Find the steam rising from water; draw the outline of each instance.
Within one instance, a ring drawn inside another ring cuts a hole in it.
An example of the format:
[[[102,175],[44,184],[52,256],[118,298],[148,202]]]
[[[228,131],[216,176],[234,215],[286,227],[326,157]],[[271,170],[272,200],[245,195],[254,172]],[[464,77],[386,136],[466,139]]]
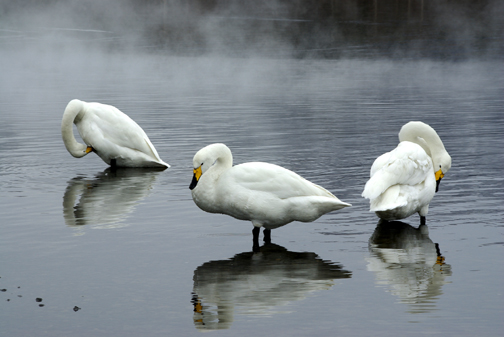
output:
[[[459,66],[445,62],[436,63],[428,60],[492,59],[499,64],[504,54],[503,31],[504,1],[488,0],[484,6],[476,1],[457,6],[450,2],[425,0],[424,12],[420,11],[419,2],[412,1],[411,9],[392,6],[403,2],[379,0],[380,7],[356,7],[353,1],[319,1],[315,8],[314,2],[273,0],[258,2],[231,0],[153,0],[149,1],[131,0],[20,0],[0,3],[0,62],[3,66],[0,84],[0,110],[4,123],[0,128],[0,134],[9,133],[9,123],[21,121],[27,113],[42,126],[55,124],[69,100],[76,98],[115,105],[124,110],[131,103],[143,110],[144,105],[137,101],[139,91],[148,92],[152,99],[163,101],[162,106],[176,106],[179,111],[205,110],[206,106],[193,106],[197,96],[223,100],[222,105],[232,109],[250,99],[266,100],[270,97],[284,97],[286,102],[295,100],[297,104],[310,104],[318,92],[330,91],[344,100],[348,90],[368,91],[367,81],[380,81],[385,91],[392,85],[410,90],[426,85],[439,87],[440,93],[446,85],[464,92],[464,87],[501,81],[501,71],[478,63],[466,63]],[[312,59],[344,59],[330,66],[335,70],[334,76],[325,76],[326,68]],[[414,62],[391,62],[386,59],[414,60]],[[51,120],[42,111],[53,111]],[[380,59],[372,63],[361,59]],[[290,58],[305,58],[301,63]],[[11,112],[24,109],[23,114]]]
[[[58,1],[19,0],[0,4],[0,49],[38,45],[43,48],[61,50],[79,48],[102,48],[106,50],[121,50],[162,51],[169,54],[186,55],[212,54],[233,56],[316,57],[332,58],[347,57],[426,57],[440,59],[466,59],[474,56],[503,57],[504,3],[498,0],[476,1],[443,1],[423,0],[403,2],[388,0],[363,2],[326,0],[318,1],[299,0],[291,1],[278,0],[258,1],[220,0],[149,0],[114,0],[110,1],[88,0]]]

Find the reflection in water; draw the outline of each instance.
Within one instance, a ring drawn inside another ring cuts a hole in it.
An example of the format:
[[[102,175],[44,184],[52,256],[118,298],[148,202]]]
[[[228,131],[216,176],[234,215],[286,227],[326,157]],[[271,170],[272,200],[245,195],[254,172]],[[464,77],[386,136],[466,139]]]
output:
[[[429,237],[428,229],[426,225],[415,228],[405,223],[397,221],[392,222],[380,221],[369,241],[369,247],[371,255],[368,261],[368,270],[375,272],[378,285],[390,285],[390,291],[400,298],[401,303],[407,303],[411,305],[411,313],[429,312],[436,309],[434,300],[442,294],[441,288],[446,283],[445,278],[451,274],[450,265],[444,263],[444,258],[440,252],[438,244],[434,244]]]
[[[238,254],[231,259],[204,263],[195,270],[192,302],[194,306],[194,324],[198,330],[207,330],[226,329],[231,326],[234,314],[269,315],[288,312],[286,310],[280,311],[277,307],[287,305],[291,302],[303,299],[311,293],[320,290],[327,290],[334,284],[333,279],[351,278],[351,271],[343,270],[342,266],[323,260],[314,253],[306,252],[291,252],[278,245],[269,243],[261,247],[258,253],[246,252]]]
[[[125,226],[121,222],[125,220],[139,202],[147,196],[154,183],[159,170],[138,169],[128,168],[115,169],[107,168],[106,170],[96,175],[95,179],[84,179],[81,177],[75,177],[69,181],[63,199],[63,215],[67,226],[74,226],[91,225],[95,228],[115,228]]]

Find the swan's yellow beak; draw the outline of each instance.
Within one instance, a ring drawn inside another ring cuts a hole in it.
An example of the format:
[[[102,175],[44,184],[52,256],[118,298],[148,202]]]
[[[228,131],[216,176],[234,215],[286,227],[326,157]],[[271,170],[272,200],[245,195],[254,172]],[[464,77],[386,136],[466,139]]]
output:
[[[87,154],[93,151],[93,148],[91,146],[87,146],[86,150],[85,151],[86,155]]]
[[[201,314],[194,317],[194,322],[203,324],[203,319],[201,315],[203,315],[202,305],[200,300],[197,295],[193,294],[193,297],[191,301],[193,303],[194,309],[193,311],[198,314]],[[201,318],[196,318],[199,317]]]
[[[191,183],[189,187],[191,190],[195,188],[202,174],[202,170],[200,165],[198,168],[193,169],[193,178]]]
[[[436,184],[436,188],[435,192],[437,193],[439,188],[439,185],[441,180],[444,176],[444,175],[441,169],[440,169],[436,172],[435,173]]]
[[[202,306],[199,300],[199,298],[196,302],[195,300],[194,307],[194,312],[199,313],[201,314],[202,312]]]
[[[202,174],[202,171],[201,166],[193,170],[194,175],[199,182],[199,180]]]
[[[438,256],[436,262],[437,265],[443,265],[445,264],[444,260],[445,262],[445,257],[441,256]]]

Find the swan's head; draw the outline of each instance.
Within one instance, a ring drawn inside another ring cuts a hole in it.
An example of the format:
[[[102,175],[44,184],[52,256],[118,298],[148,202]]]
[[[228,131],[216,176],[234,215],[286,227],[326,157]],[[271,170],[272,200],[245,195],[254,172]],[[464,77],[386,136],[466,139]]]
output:
[[[193,178],[191,183],[189,187],[191,190],[195,188],[202,175],[215,165],[222,169],[226,169],[232,167],[232,155],[231,150],[224,144],[220,143],[216,143],[207,146],[198,151],[195,155],[193,159]]]
[[[84,156],[93,151],[92,147],[85,144],[79,143],[75,138],[73,132],[73,124],[81,121],[85,112],[85,102],[75,99],[69,102],[64,112],[62,120],[61,127],[62,138],[66,147],[68,151],[73,157],[80,158]]]
[[[444,153],[442,153],[438,155],[433,156],[432,161],[433,159],[433,165],[435,173],[436,185],[436,192],[438,192],[439,186],[441,180],[451,167],[451,157],[445,150]]]
[[[443,143],[435,130],[427,124],[419,121],[412,121],[405,124],[401,129],[399,133],[399,141],[410,141],[420,145],[432,159],[436,182],[436,193],[438,190],[440,181],[449,170],[451,167],[451,158],[445,148]]]
[[[72,146],[70,146],[68,142],[65,142],[67,149],[72,156],[76,158],[80,158],[83,157],[89,153],[94,151],[94,149],[90,146],[83,144],[76,143]]]

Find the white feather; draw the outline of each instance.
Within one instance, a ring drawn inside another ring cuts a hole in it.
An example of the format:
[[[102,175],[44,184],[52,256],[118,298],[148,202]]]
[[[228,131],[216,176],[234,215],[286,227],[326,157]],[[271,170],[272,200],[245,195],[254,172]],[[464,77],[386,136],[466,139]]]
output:
[[[63,115],[61,129],[63,141],[68,151],[75,157],[80,158],[87,154],[86,149],[89,145],[109,166],[114,159],[117,166],[130,167],[155,167],[166,168],[171,166],[161,160],[155,148],[142,128],[128,116],[113,106],[97,103],[90,103],[74,99],[67,106]],[[85,144],[78,143],[74,137],[72,124],[75,124],[80,135]]]
[[[192,192],[193,199],[198,207],[207,212],[226,214],[242,220],[249,220],[257,227],[264,227],[268,229],[276,228],[293,221],[311,222],[328,212],[352,205],[341,201],[327,190],[303,178],[294,172],[273,164],[258,162],[253,162],[232,166],[232,157],[231,152],[225,144],[212,144],[197,152],[193,161],[195,169],[201,166],[202,174]]]
[[[395,149],[378,157],[371,167],[370,178],[365,186],[362,196],[370,200],[370,210],[375,212],[381,218],[388,220],[396,220],[405,218],[417,212],[423,217],[427,215],[429,203],[434,196],[436,189],[435,168],[431,154],[439,158],[438,162],[439,168],[443,168],[443,173],[447,172],[451,166],[451,159],[444,147],[439,137],[431,127],[421,122],[411,122],[403,126],[399,135],[400,142]]]

